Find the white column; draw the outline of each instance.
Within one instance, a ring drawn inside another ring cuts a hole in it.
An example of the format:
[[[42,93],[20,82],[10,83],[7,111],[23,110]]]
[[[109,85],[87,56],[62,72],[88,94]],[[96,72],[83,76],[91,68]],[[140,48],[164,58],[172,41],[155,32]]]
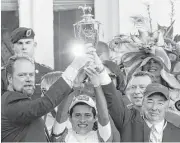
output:
[[[19,26],[22,27],[27,27],[32,28],[32,0],[18,0],[19,10]]]
[[[54,55],[53,36],[53,1],[51,0],[20,0],[18,1],[19,7],[19,26],[22,27],[28,27],[33,29],[35,33],[35,39],[37,42],[37,48],[35,52],[35,58],[36,62],[44,64],[54,68]]]
[[[106,42],[110,41],[113,37],[119,34],[119,0],[95,0],[95,19],[101,22],[102,26],[103,35],[102,33],[100,36],[100,40]]]
[[[54,56],[53,35],[53,1],[51,0],[32,0],[33,2],[33,28],[35,32],[36,36],[37,43],[37,47],[35,56],[35,60],[40,63],[47,65],[53,68],[54,68]]]

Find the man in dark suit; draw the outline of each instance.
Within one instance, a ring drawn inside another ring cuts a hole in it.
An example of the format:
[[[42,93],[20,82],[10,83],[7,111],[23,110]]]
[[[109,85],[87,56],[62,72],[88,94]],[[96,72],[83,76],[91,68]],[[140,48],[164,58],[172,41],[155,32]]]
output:
[[[34,59],[34,52],[37,44],[34,39],[35,34],[33,30],[30,28],[22,27],[20,27],[16,29],[11,33],[11,43],[13,44],[12,49],[15,55],[18,54],[23,54],[27,55],[32,58]],[[36,94],[33,95],[32,99],[35,99],[40,97],[41,93],[40,87],[41,77],[45,74],[53,70],[51,68],[44,65],[40,64],[36,62],[35,63],[35,76],[36,74],[35,85],[36,85],[35,92]],[[6,67],[7,66],[5,66],[1,68],[1,94],[3,94],[6,90],[7,92],[8,85],[5,73]]]
[[[143,102],[142,112],[140,112],[134,108],[129,109],[125,106],[123,101],[122,98],[117,98],[117,96],[115,96],[115,89],[113,85],[110,85],[103,87],[104,92],[109,91],[109,94],[105,94],[106,98],[108,104],[109,112],[113,119],[115,124],[121,135],[121,141],[126,142],[146,142],[150,141],[155,142],[180,142],[180,128],[177,127],[170,123],[165,120],[165,113],[168,107],[169,99],[169,93],[167,88],[161,85],[156,83],[151,83],[153,84],[148,85],[145,91]]]
[[[86,46],[87,52],[84,56],[80,57],[76,57],[73,61],[63,73],[61,78],[58,79],[45,94],[47,96],[33,100],[31,98],[34,92],[35,88],[35,65],[33,60],[26,56],[19,56],[17,55],[10,58],[7,65],[6,69],[6,73],[9,85],[8,86],[8,91],[4,93],[2,97],[1,110],[1,141],[4,142],[47,142],[44,130],[44,123],[41,117],[51,111],[59,104],[60,104],[64,97],[70,93],[72,89],[73,83],[81,68],[85,66],[88,62],[92,61],[93,57],[92,53],[94,49]]]

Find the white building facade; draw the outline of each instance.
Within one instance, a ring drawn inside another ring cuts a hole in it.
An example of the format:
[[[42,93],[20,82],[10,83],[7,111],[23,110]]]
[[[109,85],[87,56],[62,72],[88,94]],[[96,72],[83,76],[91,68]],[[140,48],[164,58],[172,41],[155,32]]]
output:
[[[81,19],[82,12],[78,10],[78,6],[88,5],[93,7],[93,14],[95,15],[95,19],[99,21],[101,24],[100,40],[105,42],[109,42],[113,37],[121,33],[130,34],[133,30],[133,25],[129,17],[134,15],[138,15],[147,16],[147,11],[144,2],[148,2],[151,1],[151,14],[154,27],[155,27],[157,22],[162,25],[169,26],[171,9],[170,0],[1,0],[1,12],[16,11],[18,14],[19,26],[30,27],[35,31],[37,43],[38,43],[36,51],[36,61],[47,65],[58,70],[64,70],[70,61],[68,54],[66,50],[66,44],[70,39],[74,37],[73,28],[73,24]],[[180,27],[177,25],[180,25],[180,0],[173,0],[175,5],[174,8],[175,12],[174,19],[175,21],[174,28],[175,34],[180,33]]]

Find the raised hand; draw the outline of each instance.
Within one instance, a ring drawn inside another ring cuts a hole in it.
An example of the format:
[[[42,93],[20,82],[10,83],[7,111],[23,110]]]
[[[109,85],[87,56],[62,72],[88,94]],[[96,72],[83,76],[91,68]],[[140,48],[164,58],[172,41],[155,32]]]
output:
[[[93,52],[94,58],[94,65],[97,72],[100,73],[104,70],[104,64],[103,66],[102,62],[98,56],[96,52]]]
[[[95,66],[91,65],[89,66],[84,68],[84,69],[86,72],[86,73],[90,79],[91,83],[95,86],[93,87],[98,87],[100,84],[99,73],[96,71]]]
[[[83,69],[82,68],[90,63],[94,62],[94,57],[93,53],[97,50],[91,45],[93,44],[86,44],[85,47],[85,53],[83,55],[75,57],[75,58],[71,64],[71,67],[77,70]]]

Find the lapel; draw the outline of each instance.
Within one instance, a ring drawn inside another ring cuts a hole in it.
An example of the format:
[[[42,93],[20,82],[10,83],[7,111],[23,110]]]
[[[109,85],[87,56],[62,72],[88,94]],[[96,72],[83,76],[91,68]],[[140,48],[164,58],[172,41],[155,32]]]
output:
[[[140,131],[139,133],[143,135],[141,136],[140,134],[141,137],[139,138],[144,139],[140,141],[145,142],[149,142],[150,129],[144,120],[142,116],[139,111],[135,112],[140,115],[137,115],[135,119],[136,123],[136,125],[140,127],[139,130],[140,128],[139,132]]]
[[[144,138],[144,142],[149,142],[150,134],[150,129],[145,121],[144,120],[143,124]]]
[[[150,129],[147,124],[144,120],[143,118],[143,114],[140,112],[138,113],[140,114],[139,118],[135,119],[137,120],[137,122],[141,123],[142,127],[141,125],[141,129],[143,132],[143,142],[149,142],[150,130]]]
[[[162,141],[165,142],[169,142],[171,139],[171,135],[172,129],[169,123],[167,121],[167,124],[163,132],[163,137]]]

